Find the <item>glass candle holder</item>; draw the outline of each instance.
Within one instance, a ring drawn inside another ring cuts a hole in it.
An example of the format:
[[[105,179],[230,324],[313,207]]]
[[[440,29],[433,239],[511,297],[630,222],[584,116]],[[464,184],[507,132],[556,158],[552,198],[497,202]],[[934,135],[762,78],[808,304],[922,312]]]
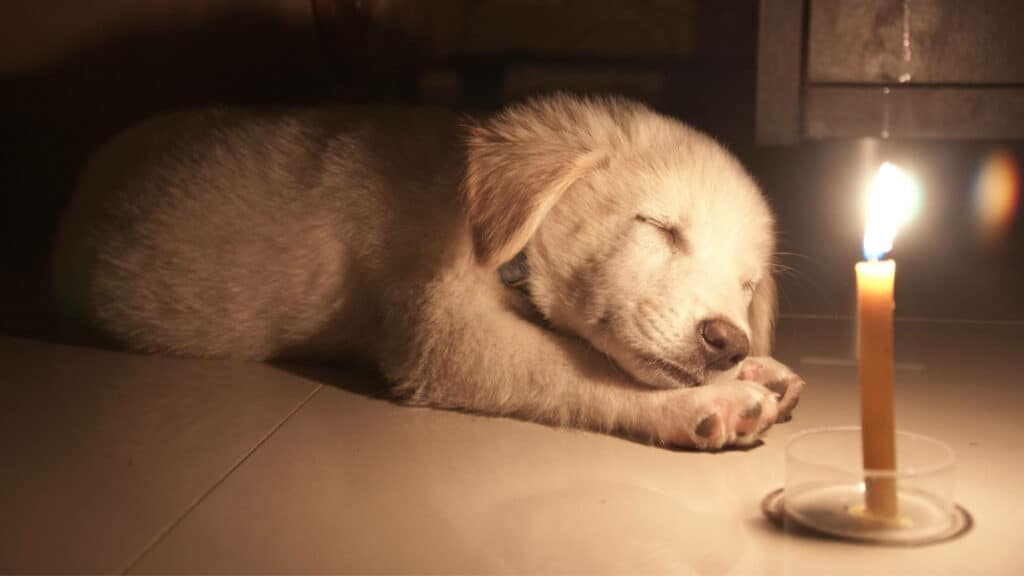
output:
[[[765,499],[765,513],[784,524],[843,539],[892,544],[920,544],[948,539],[966,531],[971,524],[969,515],[955,503],[955,454],[949,446],[927,436],[901,431],[896,432],[897,470],[864,470],[860,428],[852,426],[808,430],[793,437],[787,444],[784,488]],[[871,510],[866,496],[869,489],[895,489],[898,512],[881,515]]]

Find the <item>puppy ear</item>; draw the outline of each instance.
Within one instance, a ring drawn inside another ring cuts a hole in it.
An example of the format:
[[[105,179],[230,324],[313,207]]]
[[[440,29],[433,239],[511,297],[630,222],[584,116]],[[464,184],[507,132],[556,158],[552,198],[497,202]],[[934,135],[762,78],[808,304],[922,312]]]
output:
[[[775,319],[777,308],[776,284],[772,276],[768,273],[755,287],[748,313],[752,337],[751,352],[752,356],[767,356],[771,353],[773,342]]]
[[[515,256],[526,244],[550,209],[581,176],[598,164],[607,152],[608,132],[613,131],[615,124],[607,107],[565,95],[556,95],[509,108],[488,121],[468,127],[467,162],[463,193],[477,261],[484,266],[494,268]]]

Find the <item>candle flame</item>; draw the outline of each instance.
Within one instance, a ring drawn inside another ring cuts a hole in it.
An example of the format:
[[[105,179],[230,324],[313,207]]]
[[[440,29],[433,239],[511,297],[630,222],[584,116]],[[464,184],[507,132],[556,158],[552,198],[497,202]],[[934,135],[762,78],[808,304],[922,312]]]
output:
[[[869,260],[879,260],[892,249],[894,238],[899,229],[916,214],[920,201],[919,189],[915,181],[898,167],[886,161],[880,167],[869,187],[867,198],[867,216],[863,241],[863,250],[865,258]]]

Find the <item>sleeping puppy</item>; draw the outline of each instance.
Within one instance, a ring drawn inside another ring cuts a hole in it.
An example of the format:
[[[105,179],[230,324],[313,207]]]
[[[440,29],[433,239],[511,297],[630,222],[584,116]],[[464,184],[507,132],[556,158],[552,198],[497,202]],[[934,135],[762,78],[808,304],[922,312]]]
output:
[[[59,297],[68,312],[129,349],[172,355],[255,359],[361,357],[376,362],[397,396],[410,404],[471,411],[614,433],[665,445],[703,449],[753,445],[773,423],[789,419],[804,383],[769,357],[775,299],[771,270],[773,219],[760,191],[736,160],[707,136],[631,101],[554,95],[514,106],[487,120],[466,123],[441,110],[338,109],[291,112],[214,111],[186,112],[150,120],[115,138],[92,159],[59,230],[55,260]]]

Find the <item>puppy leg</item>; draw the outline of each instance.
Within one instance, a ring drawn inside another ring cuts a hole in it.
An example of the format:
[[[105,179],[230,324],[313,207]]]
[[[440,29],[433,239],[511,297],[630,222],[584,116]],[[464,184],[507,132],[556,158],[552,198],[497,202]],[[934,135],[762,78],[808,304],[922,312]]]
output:
[[[396,390],[408,403],[510,417],[604,432],[613,432],[655,443],[702,449],[718,449],[730,445],[751,445],[778,417],[775,396],[761,384],[734,380],[717,386],[656,390],[639,386],[606,357],[580,341],[552,333],[522,319],[486,299],[465,295],[459,298],[443,298],[460,306],[427,307],[418,314],[416,335],[384,363],[386,375],[397,384]]]
[[[770,357],[751,357],[743,360],[738,373],[738,379],[746,381],[755,382],[763,385],[774,393],[779,402],[778,415],[778,422],[788,422],[792,417],[792,412],[797,406],[802,392],[806,384],[804,380],[794,373],[790,368]]]

